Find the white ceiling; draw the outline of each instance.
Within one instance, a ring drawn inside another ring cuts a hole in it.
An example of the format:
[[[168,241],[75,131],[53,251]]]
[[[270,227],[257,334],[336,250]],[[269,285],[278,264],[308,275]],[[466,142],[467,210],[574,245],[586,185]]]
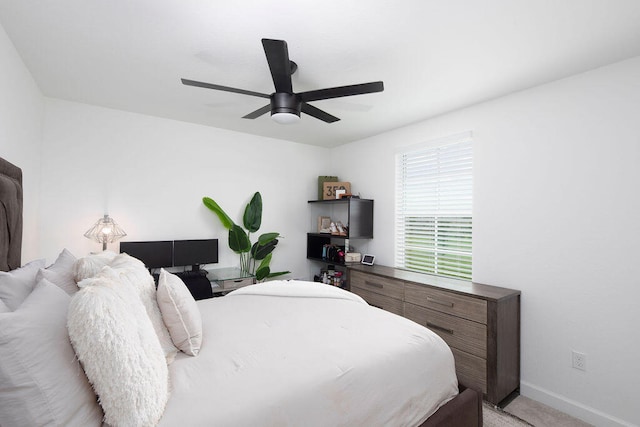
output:
[[[640,55],[640,0],[278,0],[0,0],[0,21],[40,87],[47,96],[299,142],[330,147],[353,141],[467,106],[627,58]],[[330,125],[303,114],[300,123],[287,126],[274,123],[267,114],[253,121],[240,117],[268,103],[262,98],[181,85],[180,77],[265,93],[274,91],[260,38],[284,39],[288,43],[290,59],[300,66],[292,78],[295,92],[381,80],[385,83],[385,92],[315,102],[311,104],[343,119]]]

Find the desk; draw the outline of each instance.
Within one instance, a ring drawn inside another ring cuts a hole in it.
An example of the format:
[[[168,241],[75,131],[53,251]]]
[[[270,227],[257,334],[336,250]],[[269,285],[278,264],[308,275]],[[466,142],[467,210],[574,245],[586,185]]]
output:
[[[213,294],[223,294],[245,286],[255,284],[256,280],[254,275],[244,273],[238,268],[233,267],[229,268],[224,268],[207,270],[207,276],[211,283],[212,290]]]

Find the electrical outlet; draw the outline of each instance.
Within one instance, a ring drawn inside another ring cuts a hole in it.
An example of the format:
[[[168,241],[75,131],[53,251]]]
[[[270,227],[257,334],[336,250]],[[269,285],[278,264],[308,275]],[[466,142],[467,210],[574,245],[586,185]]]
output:
[[[575,351],[572,351],[572,367],[579,370],[586,371],[586,354]]]

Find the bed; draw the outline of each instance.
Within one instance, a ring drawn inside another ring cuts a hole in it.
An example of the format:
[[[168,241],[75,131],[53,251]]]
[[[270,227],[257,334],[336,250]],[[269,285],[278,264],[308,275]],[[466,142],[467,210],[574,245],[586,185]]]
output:
[[[15,266],[15,245],[8,245],[0,276],[0,426],[19,425],[298,426],[482,426],[481,394],[458,386],[451,351],[436,334],[404,318],[367,305],[360,297],[332,286],[302,281],[274,281],[242,288],[223,297],[195,301],[177,276],[162,270],[157,287],[141,262],[125,254],[103,253],[76,258],[66,248],[48,267],[43,259]],[[1,191],[3,207],[11,203],[21,213],[21,202],[16,199],[17,191]],[[13,229],[16,216],[5,215],[7,230]],[[9,185],[17,186],[14,172]]]

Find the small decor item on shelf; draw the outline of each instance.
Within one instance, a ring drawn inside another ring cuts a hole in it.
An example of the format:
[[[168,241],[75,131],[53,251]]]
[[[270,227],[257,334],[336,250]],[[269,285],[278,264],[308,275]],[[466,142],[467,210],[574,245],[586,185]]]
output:
[[[336,182],[339,180],[337,176],[318,176],[318,200],[323,200],[324,189],[323,184],[326,182]]]
[[[371,266],[374,265],[375,257],[374,255],[368,254],[364,254],[361,262],[362,264]]]
[[[337,222],[331,222],[330,225],[330,229],[331,235],[338,236],[347,236],[347,234],[346,227],[339,221]]]
[[[343,283],[343,277],[342,279],[343,274],[344,273],[340,271],[336,271],[334,274],[334,280],[333,285],[338,287],[342,287]]]
[[[361,260],[361,254],[356,252],[349,252],[345,254],[345,262],[360,262]]]
[[[333,222],[331,222],[330,225],[330,231],[332,235],[339,235],[339,233],[336,224]]]
[[[331,218],[329,217],[323,216],[319,216],[318,219],[318,233],[331,233]]]
[[[327,271],[329,276],[332,277],[334,276],[335,272],[335,265],[331,265],[331,264],[327,266]]]
[[[345,190],[345,194],[347,193],[351,193],[351,182],[324,182],[323,187],[323,195],[322,199],[327,200],[336,199],[336,190]]]
[[[314,281],[319,282],[330,285],[339,287],[343,287],[344,283],[344,276],[343,278],[344,273],[342,271],[338,271],[332,270],[330,265],[327,270],[322,270],[319,275],[314,275]]]
[[[322,259],[325,261],[340,263],[343,263],[345,254],[344,252],[344,248],[331,244],[324,244],[322,251]]]
[[[343,236],[347,236],[347,231],[345,226],[339,221],[338,220],[335,224],[335,226],[337,229],[338,234],[336,235]]]

